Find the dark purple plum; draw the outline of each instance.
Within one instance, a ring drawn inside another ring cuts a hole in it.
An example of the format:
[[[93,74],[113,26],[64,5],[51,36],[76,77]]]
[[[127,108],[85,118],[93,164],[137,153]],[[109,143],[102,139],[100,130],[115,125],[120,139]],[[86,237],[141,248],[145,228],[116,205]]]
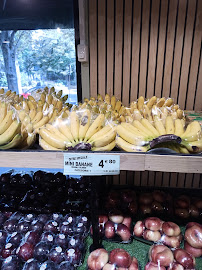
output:
[[[49,231],[55,233],[59,232],[58,231],[58,224],[59,226],[58,222],[57,222],[53,220],[49,220],[44,226],[43,230],[45,231]]]
[[[19,265],[19,258],[17,256],[13,255],[8,257],[3,261],[2,265],[1,270],[20,270]]]
[[[42,262],[48,259],[49,251],[49,244],[46,242],[40,242],[35,246],[34,251],[34,258],[38,260],[40,262]]]
[[[30,214],[26,214],[24,217],[24,220],[28,222],[31,222],[36,219],[36,215],[31,213]]]
[[[69,223],[76,223],[76,216],[74,214],[70,213],[68,214],[66,214],[64,218],[64,221],[67,221]]]
[[[47,243],[52,245],[54,242],[55,236],[52,232],[46,231],[48,232],[44,232],[41,236],[40,240],[46,242],[47,242]]]
[[[63,215],[62,214],[54,213],[51,215],[51,219],[54,220],[59,223],[63,221]]]
[[[9,220],[5,221],[4,226],[3,226],[5,231],[9,233],[12,233],[16,231],[16,228],[18,221],[17,219],[7,219]]]
[[[79,234],[83,234],[86,230],[85,225],[84,227],[84,223],[80,223],[82,222],[79,223],[73,227],[74,232]]]
[[[68,240],[65,234],[60,234],[62,233],[58,234],[57,234],[54,241],[54,244],[60,246],[64,248],[66,248],[68,244]]]
[[[7,237],[8,236],[6,232],[4,231],[0,231],[0,244],[4,244],[3,245],[6,243]]]
[[[2,252],[2,257],[5,258],[9,257],[9,256],[17,254],[16,253],[16,248],[13,244],[9,243],[8,243],[3,247]]]
[[[19,247],[16,252],[16,253],[19,257],[21,260],[26,261],[32,258],[33,257],[34,247],[33,245],[27,242],[26,242],[20,246]]]
[[[0,228],[6,220],[6,216],[1,212],[0,213]]]
[[[53,261],[53,262],[58,264],[62,262],[63,260],[64,262],[64,253],[62,247],[58,246],[53,247],[50,251],[49,256],[49,260]]]
[[[24,221],[26,220],[22,220],[18,222],[16,229],[18,233],[24,234],[28,232],[30,227],[30,222]]]
[[[30,226],[30,230],[39,232],[39,233],[43,231],[44,223],[38,220],[33,220]]]
[[[28,260],[24,265],[23,269],[21,270],[39,270],[40,269],[40,265],[38,261],[32,258],[33,259]]]
[[[10,235],[9,236],[7,240],[8,241],[12,244],[17,247],[17,245],[18,247],[22,239],[22,235],[20,233],[16,232],[15,232]]]
[[[67,249],[65,252],[65,260],[74,265],[74,266],[79,265],[82,257],[81,251],[79,249],[75,248],[76,249],[70,248],[72,249]]]
[[[37,220],[43,223],[44,224],[49,220],[49,216],[46,214],[40,214],[39,216],[38,214]]]
[[[40,234],[38,232],[34,231],[30,231],[26,233],[24,239],[24,241],[30,243],[30,244],[35,245],[39,242],[40,236]]]
[[[71,237],[69,241],[68,246],[69,249],[74,248],[79,248],[77,249],[82,250],[84,247],[84,241],[82,237],[83,236],[75,235]]]
[[[62,262],[58,267],[58,270],[75,270],[75,267],[70,263],[66,261]]]
[[[40,270],[56,270],[57,268],[57,267],[54,262],[51,261],[48,261],[44,262],[42,265],[41,263]]]
[[[69,223],[65,221],[62,223],[61,222],[60,229],[60,233],[67,235],[72,235],[74,231],[73,228],[73,224],[71,223]]]

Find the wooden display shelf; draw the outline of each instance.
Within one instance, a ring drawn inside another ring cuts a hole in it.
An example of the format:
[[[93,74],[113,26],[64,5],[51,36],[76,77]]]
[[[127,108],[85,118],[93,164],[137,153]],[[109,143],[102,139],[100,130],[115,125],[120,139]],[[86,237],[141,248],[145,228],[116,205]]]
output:
[[[191,173],[202,173],[202,156],[196,155],[159,155],[146,153],[136,153],[114,152],[108,152],[104,155],[120,155],[120,170],[133,171],[153,171],[168,172]],[[0,161],[1,167],[25,168],[44,168],[63,169],[64,160],[63,157],[64,152],[50,151],[0,151]],[[93,152],[92,155],[103,154],[103,153]]]

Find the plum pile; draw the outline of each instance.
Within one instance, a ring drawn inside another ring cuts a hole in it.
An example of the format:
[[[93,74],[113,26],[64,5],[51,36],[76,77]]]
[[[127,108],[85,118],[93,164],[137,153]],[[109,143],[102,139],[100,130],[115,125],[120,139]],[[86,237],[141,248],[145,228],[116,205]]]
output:
[[[10,172],[0,175],[0,188],[1,192],[0,199],[1,211],[19,211],[27,213],[31,212],[39,214],[41,213],[45,213],[49,214],[55,212],[59,212],[65,214],[71,212],[77,215],[82,212],[89,212],[89,198],[91,190],[90,183],[88,177],[82,177],[77,179],[64,176],[62,173],[51,173],[40,171],[36,171],[33,175],[22,173],[14,173]]]
[[[64,215],[58,213],[48,214],[24,214],[20,212],[10,213],[12,212],[0,212],[0,266],[2,270],[42,270],[46,269],[51,270],[69,270],[74,269],[81,264],[85,249],[84,240],[88,233],[89,227],[89,221],[87,217],[83,215],[77,216],[71,213]]]

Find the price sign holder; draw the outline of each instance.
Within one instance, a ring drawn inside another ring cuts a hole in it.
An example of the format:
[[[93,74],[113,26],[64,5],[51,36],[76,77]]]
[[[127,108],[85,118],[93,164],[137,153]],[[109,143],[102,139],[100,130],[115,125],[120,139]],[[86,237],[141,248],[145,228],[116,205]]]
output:
[[[67,175],[88,175],[88,176],[92,175],[96,176],[97,175],[116,175],[120,174],[120,156],[118,155],[90,154],[92,153],[64,153],[64,174]]]

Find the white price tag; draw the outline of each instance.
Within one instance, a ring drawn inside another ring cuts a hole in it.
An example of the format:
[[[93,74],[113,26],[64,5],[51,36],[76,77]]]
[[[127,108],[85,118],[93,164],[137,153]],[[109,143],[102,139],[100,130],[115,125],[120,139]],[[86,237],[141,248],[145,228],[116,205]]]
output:
[[[68,153],[64,153],[64,175],[116,175],[120,174],[120,156],[118,155],[106,155],[94,154]]]

